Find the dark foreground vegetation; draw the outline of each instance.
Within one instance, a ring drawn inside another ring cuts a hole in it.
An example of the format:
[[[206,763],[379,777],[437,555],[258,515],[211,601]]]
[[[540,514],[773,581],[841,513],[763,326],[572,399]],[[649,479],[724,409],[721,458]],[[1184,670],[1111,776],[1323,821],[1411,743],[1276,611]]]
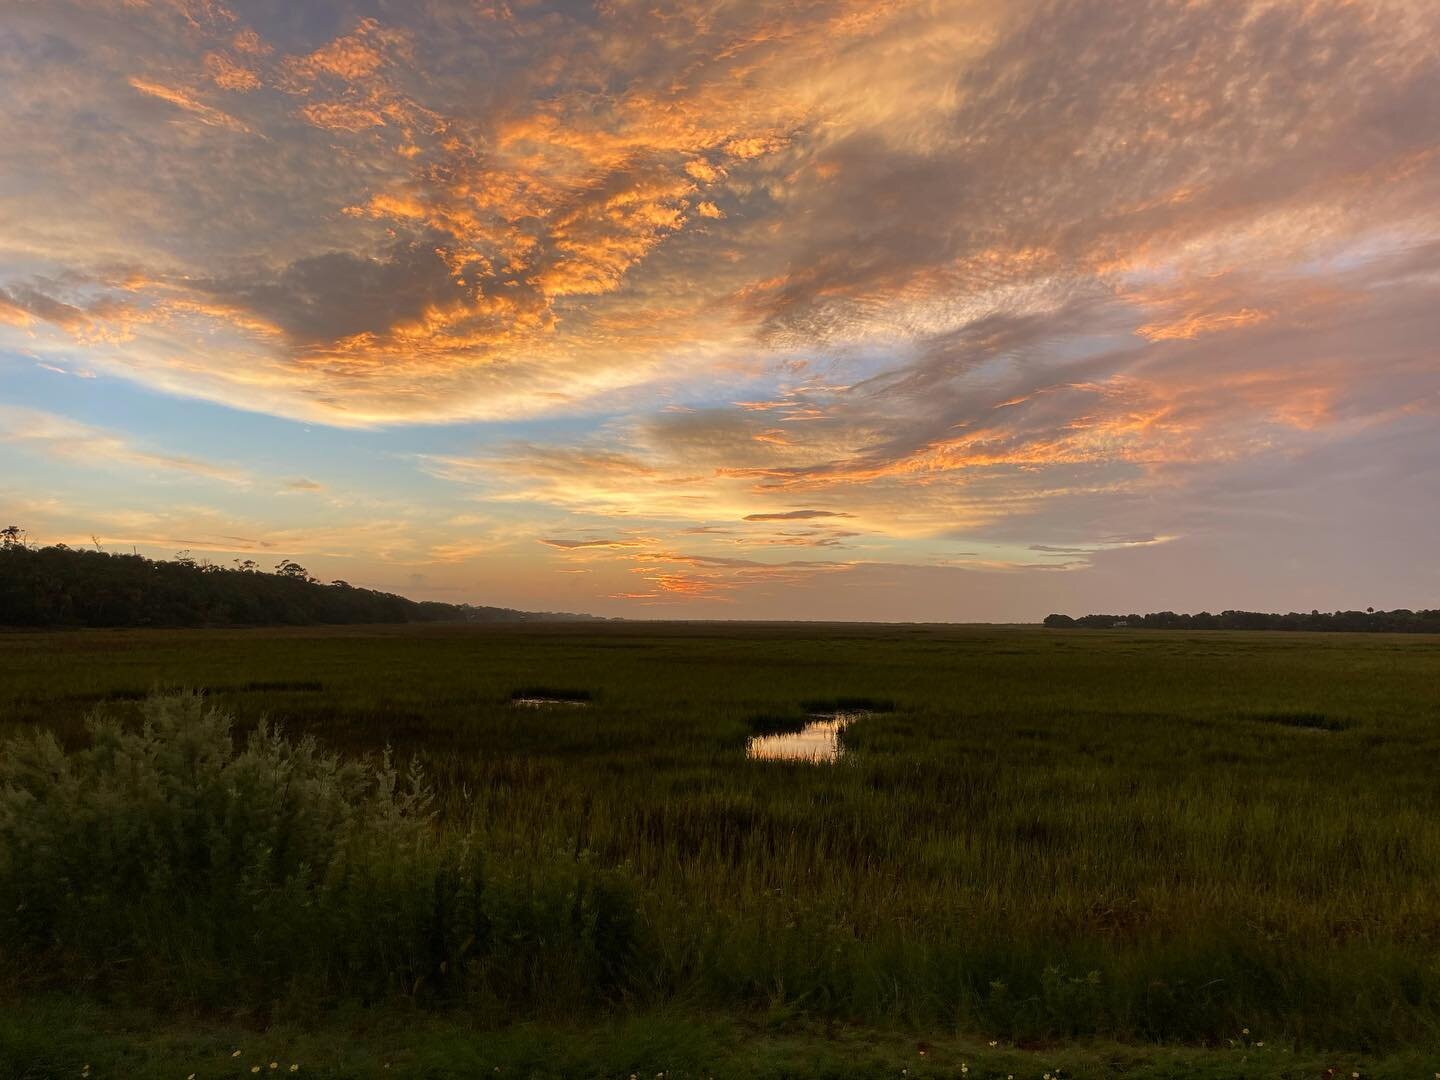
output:
[[[15,634],[0,653],[0,842],[0,1077],[65,1075],[248,1076],[254,1064],[329,1076],[630,1076],[901,1076],[1086,1076],[1432,1076],[1440,1067],[1440,796],[1432,767],[1440,748],[1440,639],[1376,635],[1106,634],[916,628],[557,625]],[[839,764],[746,761],[746,737],[837,706],[873,709],[845,730]],[[553,710],[512,705],[519,692],[587,702]]]
[[[284,560],[268,573],[252,560],[237,560],[234,567],[224,567],[179,553],[173,561],[58,545],[39,547],[30,545],[17,525],[0,530],[0,626],[43,627],[144,627],[305,625],[426,622],[510,622],[587,618],[583,616],[532,613],[502,608],[414,600],[337,581],[322,583],[296,562]]]
[[[1440,610],[1408,610],[1378,611],[1369,608],[1365,611],[1347,611],[1276,614],[1229,610],[1218,613],[1179,614],[1172,612],[1120,615],[1091,614],[1075,618],[1062,614],[1051,614],[1044,619],[1044,626],[1051,628],[1112,629],[1117,628],[1180,630],[1259,630],[1406,633],[1440,633]]]

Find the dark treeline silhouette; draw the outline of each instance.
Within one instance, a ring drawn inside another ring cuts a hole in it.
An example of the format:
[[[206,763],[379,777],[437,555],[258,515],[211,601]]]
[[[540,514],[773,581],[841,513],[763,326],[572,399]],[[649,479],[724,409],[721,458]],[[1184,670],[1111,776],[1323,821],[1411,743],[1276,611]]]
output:
[[[582,615],[533,613],[501,608],[414,600],[337,581],[324,584],[288,558],[268,573],[252,560],[236,560],[232,568],[192,559],[188,552],[179,552],[174,560],[153,560],[143,556],[73,548],[61,544],[43,547],[32,546],[19,526],[0,529],[0,626],[49,627],[103,627],[348,624],[457,621],[512,622],[590,618]]]
[[[1061,614],[1050,614],[1044,621],[1045,627],[1097,629],[1124,628],[1198,630],[1261,630],[1366,632],[1440,633],[1440,610],[1407,610],[1379,611],[1368,609],[1364,611],[1347,611],[1276,614],[1229,610],[1218,613],[1179,614],[1168,611],[1158,613],[1119,615],[1093,614],[1075,618]]]

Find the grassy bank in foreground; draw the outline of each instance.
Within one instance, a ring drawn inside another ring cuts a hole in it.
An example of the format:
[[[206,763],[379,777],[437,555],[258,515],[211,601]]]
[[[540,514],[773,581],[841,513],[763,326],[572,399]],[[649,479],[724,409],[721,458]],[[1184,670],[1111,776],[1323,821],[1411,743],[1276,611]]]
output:
[[[6,1005],[0,1011],[0,1080],[39,1080],[87,1075],[95,1080],[172,1080],[194,1073],[197,1080],[275,1076],[347,1080],[453,1080],[494,1075],[531,1078],[698,1078],[759,1080],[796,1077],[865,1080],[887,1077],[1041,1080],[1046,1076],[1068,1080],[1324,1080],[1358,1074],[1366,1080],[1427,1080],[1440,1066],[1440,1055],[1411,1052],[1378,1057],[1312,1051],[1244,1035],[1215,1048],[1143,1047],[1096,1040],[1035,1049],[943,1035],[922,1040],[910,1035],[840,1026],[707,1017],[676,1011],[621,1017],[594,1026],[526,1024],[479,1032],[457,1019],[394,1011],[382,1015],[346,1014],[320,1029],[282,1026],[261,1032],[237,1023],[181,1022],[141,1011],[112,1009],[101,1012],[61,999]]]
[[[88,744],[82,718],[98,706],[133,727],[149,691],[191,686],[246,732],[266,716],[347,759],[392,747],[400,776],[415,761],[434,788],[433,819],[394,860],[384,844],[335,861],[324,886],[300,873],[238,878],[250,891],[194,890],[178,858],[174,889],[142,877],[85,881],[87,904],[26,915],[23,961],[4,967],[13,994],[50,993],[213,1016],[246,1015],[258,1027],[319,1029],[357,1004],[433,1017],[434,1025],[580,1024],[595,1032],[617,1015],[769,1016],[786,1040],[833,1030],[975,1034],[977,1042],[1081,1048],[1093,1041],[1221,1047],[1247,1027],[1274,1052],[1315,1048],[1381,1058],[1440,1045],[1440,796],[1432,767],[1440,748],[1440,640],[1428,636],[1046,632],[1032,629],[633,625],[19,634],[0,639],[0,735],[40,726],[73,751]],[[873,710],[845,730],[842,762],[830,767],[745,760],[745,739],[831,702],[858,699]],[[547,689],[587,694],[583,707],[518,709],[511,697]]]

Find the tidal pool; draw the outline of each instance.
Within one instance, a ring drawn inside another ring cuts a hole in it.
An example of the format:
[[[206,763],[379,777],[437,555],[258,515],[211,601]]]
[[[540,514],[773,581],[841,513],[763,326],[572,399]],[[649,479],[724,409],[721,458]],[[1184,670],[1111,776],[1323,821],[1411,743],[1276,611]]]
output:
[[[827,714],[815,714],[804,728],[796,732],[753,736],[747,741],[746,756],[753,760],[786,760],[828,763],[838,760],[841,750],[839,743],[840,732],[847,724],[866,715],[862,712],[838,712]]]

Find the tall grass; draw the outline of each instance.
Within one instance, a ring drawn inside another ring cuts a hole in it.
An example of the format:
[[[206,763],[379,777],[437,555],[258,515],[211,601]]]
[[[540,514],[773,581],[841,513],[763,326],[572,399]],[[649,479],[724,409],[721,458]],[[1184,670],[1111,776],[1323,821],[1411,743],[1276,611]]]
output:
[[[209,1005],[266,1003],[277,999],[482,996],[508,1003],[589,1004],[613,991],[633,948],[634,908],[616,877],[575,861],[539,856],[520,874],[491,875],[470,836],[435,830],[431,794],[416,764],[399,772],[388,756],[344,762],[308,737],[291,742],[262,722],[237,749],[230,715],[191,693],[145,699],[136,731],[96,714],[88,720],[88,744],[68,754],[48,731],[10,739],[0,749],[0,942],[23,980],[141,988],[163,998]]]
[[[269,713],[365,767],[348,804],[384,840],[341,846],[347,872],[328,900],[318,872],[304,878],[302,911],[277,900],[268,933],[281,938],[293,917],[302,961],[229,992],[255,1002],[281,982],[334,997],[395,995],[493,1005],[507,1016],[636,1000],[888,1025],[983,1031],[1022,1041],[1086,1035],[1209,1042],[1251,1031],[1317,1046],[1364,1049],[1435,1043],[1440,1014],[1440,804],[1432,763],[1440,752],[1440,648],[1431,638],[1149,633],[1083,634],[926,629],[631,627],[20,637],[0,657],[0,713],[53,732],[77,762],[101,743],[78,720],[98,697],[174,684],[207,685],[244,732]],[[32,977],[62,953],[104,959],[110,985],[164,989],[186,955],[201,957],[183,992],[214,1000],[232,976],[207,932],[230,922],[223,900],[206,900],[188,923],[181,904],[146,884],[164,924],[120,956],[85,941],[78,899],[24,931]],[[750,732],[802,723],[811,704],[845,699],[892,704],[847,726],[843,760],[833,767],[744,760]],[[377,780],[388,743],[401,761],[420,760],[434,796],[399,812],[366,801],[421,794],[398,770],[389,789]],[[559,685],[590,693],[589,709],[521,711],[509,702],[519,688]],[[135,738],[150,707],[119,698],[108,706]]]

